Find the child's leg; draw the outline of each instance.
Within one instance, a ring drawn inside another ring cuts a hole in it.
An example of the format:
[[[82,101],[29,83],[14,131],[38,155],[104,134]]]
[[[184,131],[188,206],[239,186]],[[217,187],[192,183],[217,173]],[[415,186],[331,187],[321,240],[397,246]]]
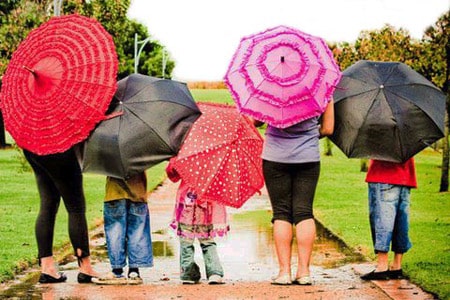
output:
[[[217,251],[217,246],[213,238],[209,238],[207,239],[199,239],[203,255],[205,266],[207,279],[208,278],[213,275],[218,275],[223,278],[224,273]]]
[[[199,281],[201,277],[200,270],[194,259],[195,253],[194,242],[194,238],[188,238],[180,235],[180,279],[184,281],[192,281],[196,282]],[[189,226],[181,224],[178,226],[182,227],[182,232],[189,232]]]
[[[104,223],[105,233],[108,251],[108,255],[112,269],[120,270],[122,268],[126,266],[125,242],[126,236],[126,200],[117,200],[113,201],[104,202]]]
[[[394,260],[391,269],[398,270],[402,268],[401,266],[403,254],[407,252],[411,247],[412,245],[409,238],[409,222],[410,200],[410,187],[401,187],[398,208],[394,228],[392,243],[392,249],[395,253]]]
[[[375,252],[389,252],[390,245],[393,237],[394,228],[398,207],[401,187],[395,185],[378,183],[369,183],[369,210],[370,224],[372,236]],[[386,268],[387,270],[387,266],[382,266]]]
[[[129,273],[135,272],[139,274],[138,267],[152,267],[153,265],[152,243],[150,229],[150,217],[147,203],[137,202],[133,202],[127,199],[128,205],[127,228],[127,241]]]

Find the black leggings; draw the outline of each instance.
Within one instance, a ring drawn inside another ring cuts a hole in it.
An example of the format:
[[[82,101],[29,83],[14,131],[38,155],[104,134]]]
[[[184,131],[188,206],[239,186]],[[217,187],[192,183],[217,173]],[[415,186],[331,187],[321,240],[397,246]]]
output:
[[[70,149],[63,153],[47,155],[37,155],[28,151],[24,150],[24,154],[34,171],[40,196],[40,207],[35,226],[35,231],[38,248],[38,258],[52,256],[53,252],[53,240],[55,221],[61,198],[62,197],[66,209],[68,213],[69,231],[69,235],[75,254],[79,259],[90,255],[89,248],[89,241],[87,223],[85,212],[86,211],[81,170],[73,149]],[[77,249],[81,249],[81,256],[78,252]]]
[[[313,213],[313,201],[320,172],[320,162],[302,163],[282,163],[263,160],[263,170],[265,181],[272,207],[273,213],[272,223],[276,220],[283,220],[295,225],[304,220],[314,218]]]

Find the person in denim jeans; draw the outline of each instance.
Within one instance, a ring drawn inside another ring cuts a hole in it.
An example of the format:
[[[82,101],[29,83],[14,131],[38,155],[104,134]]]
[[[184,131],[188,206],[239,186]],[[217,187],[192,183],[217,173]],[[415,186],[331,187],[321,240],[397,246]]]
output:
[[[414,159],[412,158],[403,163],[398,163],[376,160],[371,160],[366,178],[366,182],[368,182],[369,214],[371,233],[375,252],[377,256],[377,265],[375,270],[360,277],[365,280],[380,280],[399,279],[403,278],[402,263],[403,256],[412,246],[408,235],[409,229],[410,189],[417,187]],[[389,259],[388,255],[390,248],[394,253],[393,263],[389,266]]]
[[[219,236],[223,236],[229,231],[229,227],[226,222],[226,210],[225,206],[214,202],[202,201],[197,196],[186,183],[182,180],[178,189],[173,219],[171,227],[176,230],[180,240],[180,278],[183,284],[194,284],[199,282],[201,278],[200,268],[195,261],[195,249],[194,245],[195,239],[198,239],[202,252],[207,276],[209,284],[222,284],[224,273],[217,251],[217,246],[213,237]],[[169,164],[166,169],[169,179],[175,182],[181,179],[179,175],[169,162]]]
[[[147,201],[147,181],[145,171],[125,180],[111,177],[107,177],[104,207],[104,226],[109,258],[112,270],[112,272],[93,281],[98,284],[140,284],[144,282],[140,276],[139,267],[153,267],[152,239],[151,239],[149,211]],[[128,280],[123,274],[123,269],[127,264],[128,259]]]

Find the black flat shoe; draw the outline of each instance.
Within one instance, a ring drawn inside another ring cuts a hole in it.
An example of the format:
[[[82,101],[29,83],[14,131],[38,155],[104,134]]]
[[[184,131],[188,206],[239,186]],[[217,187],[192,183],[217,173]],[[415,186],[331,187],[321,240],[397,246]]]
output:
[[[390,272],[389,270],[381,272],[375,272],[375,270],[371,272],[360,276],[361,279],[366,280],[387,280],[391,279],[390,276]]]
[[[77,279],[78,283],[90,283],[92,282],[92,278],[96,276],[92,276],[84,273],[78,273]]]
[[[389,270],[389,277],[392,279],[405,279],[406,277],[407,276],[403,275],[402,269],[398,269],[400,270]]]
[[[39,283],[56,283],[65,282],[67,279],[66,275],[62,274],[64,273],[59,273],[60,277],[58,278],[56,278],[52,276],[47,274],[42,273],[40,274]]]

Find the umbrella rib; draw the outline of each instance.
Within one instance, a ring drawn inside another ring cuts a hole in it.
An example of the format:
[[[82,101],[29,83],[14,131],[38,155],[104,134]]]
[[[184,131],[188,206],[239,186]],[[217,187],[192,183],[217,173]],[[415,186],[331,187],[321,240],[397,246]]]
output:
[[[375,103],[375,99],[378,94],[377,95],[376,94],[372,100],[371,100],[372,102],[370,106],[367,110],[367,112],[364,117],[364,121],[358,129],[357,132],[356,136],[358,137],[360,135],[360,131],[364,126],[367,120],[367,116],[368,116],[371,109]],[[354,145],[355,145],[357,139],[354,139],[351,145],[350,149],[354,149]],[[348,154],[350,155],[350,158],[353,152]]]

